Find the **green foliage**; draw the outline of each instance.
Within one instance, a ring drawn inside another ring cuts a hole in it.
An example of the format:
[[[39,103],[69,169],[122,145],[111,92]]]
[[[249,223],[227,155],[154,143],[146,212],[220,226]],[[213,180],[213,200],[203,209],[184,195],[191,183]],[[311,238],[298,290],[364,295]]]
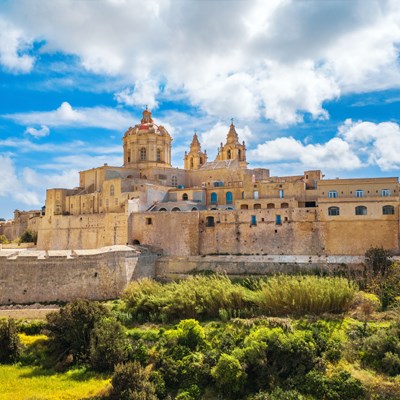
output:
[[[104,318],[96,322],[90,337],[90,365],[97,371],[108,371],[113,370],[114,365],[127,361],[128,355],[128,342],[123,327],[119,322],[112,318]]]
[[[373,368],[378,371],[394,376],[400,374],[400,330],[397,326],[385,329],[381,329],[375,333],[365,338],[360,354],[363,364]]]
[[[0,363],[13,363],[17,361],[20,355],[21,351],[21,347],[16,325],[13,319],[9,319],[6,321],[0,321]]]
[[[260,392],[251,398],[250,400],[305,400],[309,397],[306,397],[300,393],[296,390],[288,390],[286,391],[279,387],[277,387],[270,393],[264,392]]]
[[[235,395],[240,393],[243,389],[246,379],[246,374],[243,369],[238,359],[231,355],[227,354],[222,354],[219,359],[215,367],[211,370],[211,374],[215,380],[217,388],[224,394],[228,394]]]
[[[78,300],[66,305],[57,312],[51,313],[47,315],[47,319],[49,335],[55,353],[61,359],[65,358],[67,355],[71,355],[75,361],[88,361],[90,350],[90,341],[92,332],[97,322],[110,315],[109,311],[104,306],[99,303],[86,300]]]
[[[302,391],[306,393],[315,396],[315,398],[323,400],[338,400],[347,399],[360,400],[365,398],[365,389],[359,380],[352,377],[351,374],[346,371],[338,371],[330,378],[320,372],[313,370],[306,375],[300,386]]]
[[[115,367],[115,371],[112,377],[112,387],[111,398],[118,400],[157,400],[155,393],[155,388],[150,379],[150,375],[149,371],[145,369],[137,362],[132,362],[134,363],[119,364]]]
[[[36,243],[37,241],[37,233],[29,230],[26,230],[21,236],[19,240],[20,243]]]
[[[37,335],[41,333],[42,331],[46,329],[47,325],[48,324],[44,321],[40,320],[34,320],[30,321],[24,320],[18,320],[16,323],[18,330],[18,332],[27,334],[28,335]]]
[[[0,235],[0,244],[8,244],[9,242],[9,241],[5,235]]]
[[[371,276],[386,276],[388,269],[392,263],[391,258],[392,260],[392,255],[390,251],[386,250],[381,247],[372,247],[366,251],[364,265],[365,263],[365,270],[367,277]]]
[[[289,276],[283,275],[273,277],[263,284],[257,300],[261,313],[268,315],[286,315],[290,314],[295,315],[333,313],[343,313],[348,309],[356,292],[356,285],[344,278],[331,277],[303,276]]]
[[[193,319],[183,320],[179,323],[177,327],[178,337],[178,343],[188,347],[193,350],[201,346],[204,342],[205,334],[204,329],[199,323],[199,322]]]

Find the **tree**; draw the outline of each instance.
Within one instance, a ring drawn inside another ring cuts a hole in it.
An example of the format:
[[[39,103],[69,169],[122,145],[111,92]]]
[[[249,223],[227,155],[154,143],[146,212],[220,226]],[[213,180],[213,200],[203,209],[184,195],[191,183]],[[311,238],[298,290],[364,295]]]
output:
[[[20,340],[19,339],[15,322],[13,319],[9,319],[6,321],[0,321],[0,363],[13,363],[17,361],[19,357],[21,350]]]
[[[119,364],[115,367],[115,371],[111,380],[112,385],[111,398],[121,400],[157,400],[154,386],[149,378],[150,375],[148,370],[145,369],[136,361],[132,363]]]
[[[37,241],[37,233],[29,230],[27,230],[21,235],[20,239],[20,243],[36,243]]]
[[[97,322],[104,318],[109,316],[110,312],[100,303],[86,300],[77,300],[61,308],[59,312],[50,313],[47,316],[49,335],[53,346],[53,350],[60,359],[71,354],[75,361],[87,361],[89,357],[91,335]]]

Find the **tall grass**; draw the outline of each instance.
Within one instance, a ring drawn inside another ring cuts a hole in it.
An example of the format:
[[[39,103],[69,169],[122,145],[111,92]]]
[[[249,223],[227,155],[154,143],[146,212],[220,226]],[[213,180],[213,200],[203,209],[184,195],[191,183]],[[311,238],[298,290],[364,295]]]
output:
[[[344,278],[336,277],[296,276],[286,276],[282,275],[273,277],[262,283],[261,289],[256,296],[260,313],[268,315],[295,315],[333,313],[341,313],[347,310],[357,290],[356,284]]]
[[[217,318],[228,319],[232,317],[249,317],[259,315],[268,315],[272,316],[332,313],[340,313],[347,310],[356,291],[356,286],[344,278],[335,278],[308,276],[274,276],[266,281],[260,280],[259,284],[253,284],[251,288],[245,287],[241,284],[234,283],[226,276],[213,275],[215,276],[195,276],[181,281],[162,284],[149,279],[134,282],[127,287],[122,296],[127,308],[134,318],[140,322],[149,320],[165,322],[188,318],[207,319]]]

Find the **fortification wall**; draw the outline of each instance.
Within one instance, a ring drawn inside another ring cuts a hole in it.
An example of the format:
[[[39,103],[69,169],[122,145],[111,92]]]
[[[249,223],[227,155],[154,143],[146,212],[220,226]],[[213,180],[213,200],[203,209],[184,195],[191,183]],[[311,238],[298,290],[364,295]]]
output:
[[[124,245],[128,242],[127,237],[127,217],[125,213],[108,213],[104,214],[86,214],[75,216],[68,216],[54,215],[50,217],[42,217],[38,231],[38,239],[37,248],[46,250],[51,249],[90,249],[113,245]]]
[[[95,250],[65,251],[29,251],[4,250],[0,251],[0,280],[2,289],[0,293],[0,304],[65,301],[70,301],[80,298],[98,300],[116,298],[128,283],[133,279],[141,278],[146,276],[153,277],[155,273],[155,261],[158,255],[141,248],[133,249],[126,246],[111,246],[113,247]]]
[[[325,274],[331,274],[335,272],[348,273],[363,270],[364,256],[323,256],[301,255],[277,255],[229,256],[202,256],[180,257],[167,256],[157,259],[155,274],[158,279],[172,279],[181,278],[187,275],[204,271],[211,271],[215,273],[220,273],[232,276],[265,275],[276,273],[290,273],[309,272]]]
[[[391,219],[374,219],[364,216],[337,220],[321,220],[318,209],[308,208],[289,208],[285,209],[267,209],[226,211],[172,212],[131,214],[128,235],[129,243],[136,240],[143,244],[161,247],[167,255],[178,256],[210,255],[214,254],[251,255],[284,255],[308,254],[313,255],[363,255],[371,247],[383,247],[399,254],[399,222],[396,217]],[[209,224],[209,218],[213,218],[213,224]]]

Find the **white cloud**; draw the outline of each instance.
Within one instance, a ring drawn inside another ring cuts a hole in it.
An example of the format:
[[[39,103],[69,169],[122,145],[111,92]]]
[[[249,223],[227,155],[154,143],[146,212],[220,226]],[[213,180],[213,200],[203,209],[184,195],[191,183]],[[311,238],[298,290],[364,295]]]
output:
[[[263,116],[284,125],[298,123],[306,112],[316,119],[329,117],[323,107],[324,101],[331,100],[346,92],[375,90],[400,85],[399,53],[400,33],[400,2],[393,0],[369,0],[367,6],[364,0],[333,2],[284,0],[269,2],[260,0],[227,2],[223,1],[170,1],[160,2],[153,0],[82,2],[43,0],[39,2],[17,0],[9,4],[7,16],[15,26],[24,27],[24,37],[35,37],[46,42],[41,51],[60,51],[78,56],[83,67],[98,74],[123,77],[125,83],[122,89],[120,82],[115,96],[119,102],[129,105],[145,105],[155,107],[160,99],[175,95],[188,100],[207,114],[226,118],[233,117],[253,119]]]
[[[39,206],[41,203],[40,199],[37,193],[31,190],[24,185],[21,184],[21,180],[18,176],[16,170],[13,160],[9,157],[0,155],[0,164],[2,167],[2,178],[0,181],[0,197],[9,198],[22,202],[24,204],[31,206]]]
[[[11,23],[0,17],[0,64],[7,70],[13,73],[27,73],[31,71],[35,58],[25,53],[31,48],[31,40],[27,38],[23,31],[17,28]]]
[[[33,127],[28,127],[25,131],[25,133],[29,134],[36,138],[44,137],[49,135],[50,131],[50,129],[45,125],[41,125],[40,129],[37,129]]]
[[[3,115],[3,117],[11,119],[20,124],[28,125],[35,124],[40,124],[52,127],[68,126],[85,127],[95,127],[113,130],[119,130],[126,129],[131,124],[134,119],[132,115],[127,112],[105,107],[81,108],[74,108],[67,102],[63,102],[60,107],[53,111],[20,113]]]

